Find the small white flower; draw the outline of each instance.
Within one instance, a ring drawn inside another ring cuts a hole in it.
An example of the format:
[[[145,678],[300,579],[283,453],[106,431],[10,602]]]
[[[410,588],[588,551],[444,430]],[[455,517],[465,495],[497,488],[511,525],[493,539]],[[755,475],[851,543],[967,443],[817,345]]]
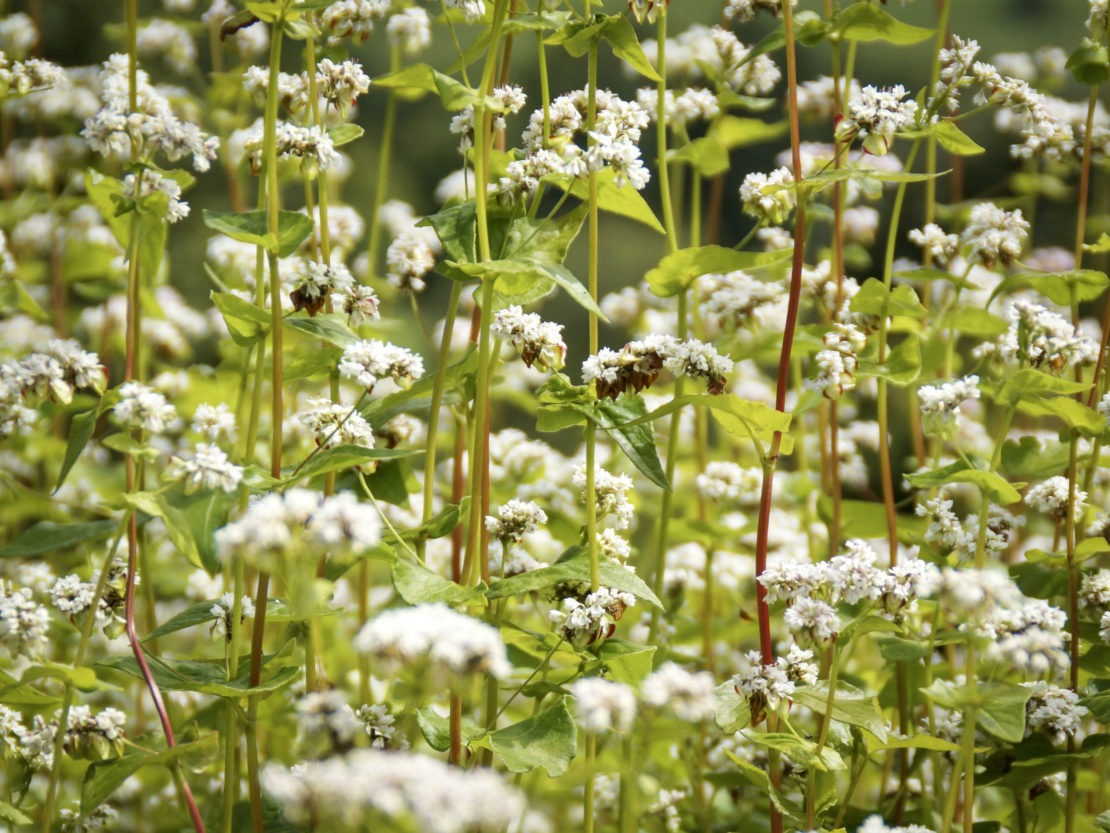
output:
[[[645,702],[657,708],[671,707],[680,719],[690,722],[695,722],[712,718],[715,712],[714,690],[715,686],[712,674],[706,671],[690,673],[674,662],[665,662],[641,682],[641,696]]]
[[[627,685],[596,677],[585,677],[577,680],[568,687],[575,699],[576,718],[580,727],[593,734],[599,734],[611,730],[621,733],[629,732],[636,717],[636,700],[634,691]]]

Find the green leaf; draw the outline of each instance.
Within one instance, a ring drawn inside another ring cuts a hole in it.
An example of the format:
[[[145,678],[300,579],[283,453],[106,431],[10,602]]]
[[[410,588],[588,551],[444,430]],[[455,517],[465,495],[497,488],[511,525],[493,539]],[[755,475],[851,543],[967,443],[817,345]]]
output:
[[[1103,232],[1096,243],[1088,244],[1084,244],[1084,250],[1090,253],[1098,254],[1108,252],[1110,252],[1110,234]]]
[[[509,597],[546,589],[562,583],[590,583],[589,557],[584,547],[576,546],[571,548],[553,565],[493,582],[485,594],[489,600]],[[646,584],[636,574],[614,559],[603,557],[599,560],[600,585],[631,593],[636,597],[662,610],[662,605],[658,598]]]
[[[74,414],[71,420],[68,433],[66,449],[54,490],[55,492],[60,488],[85,447],[91,438],[100,412],[99,406],[89,410]]]
[[[299,469],[295,466],[287,467],[282,471],[284,482],[290,483],[334,471],[340,471],[375,461],[390,460],[407,457],[419,453],[418,449],[365,448],[361,446],[345,445],[321,450],[301,465]]]
[[[60,698],[42,692],[32,686],[21,682],[6,672],[0,671],[0,699],[4,704],[11,705],[45,706],[60,703]]]
[[[779,751],[801,766],[824,772],[830,772],[846,769],[846,765],[840,755],[833,748],[826,746],[818,752],[816,743],[788,733],[754,732],[749,730],[740,732],[743,736],[756,745]]]
[[[444,108],[449,111],[458,111],[484,101],[487,110],[498,112],[504,109],[500,103],[491,97],[482,96],[459,81],[437,70],[425,63],[410,66],[398,71],[374,79],[374,87],[411,89],[434,93],[439,97]]]
[[[603,400],[597,403],[597,410],[592,416],[595,422],[608,433],[639,471],[653,483],[666,491],[670,491],[671,487],[659,458],[653,432],[649,424],[631,425],[626,424],[647,414],[646,405],[640,395],[622,396],[619,400]]]
[[[464,496],[459,504],[449,504],[427,521],[412,529],[401,531],[401,536],[407,540],[425,540],[441,538],[449,534],[458,526],[460,518],[464,516],[469,506],[469,496]]]
[[[934,132],[938,143],[950,153],[961,156],[970,156],[984,153],[985,149],[965,134],[952,120],[941,120],[934,125]]]
[[[838,34],[843,40],[867,42],[881,40],[900,45],[914,44],[934,36],[934,30],[910,25],[899,21],[884,10],[868,4],[854,4],[839,12],[832,21],[832,33]]]
[[[169,504],[163,494],[149,492],[135,492],[119,496],[123,503],[154,517],[162,518],[165,524],[167,534],[174,547],[194,566],[204,568],[197,546],[187,519],[180,509]]]
[[[26,683],[45,678],[54,679],[67,683],[81,691],[90,692],[102,688],[114,688],[99,681],[94,670],[88,667],[75,667],[52,662],[29,666],[21,675],[20,683]]]
[[[393,584],[399,595],[409,604],[416,605],[442,602],[477,607],[483,607],[487,604],[483,586],[469,587],[456,583],[433,572],[421,564],[400,557],[393,566],[392,577]]]
[[[894,273],[894,277],[906,280],[915,280],[930,281],[941,280],[963,289],[978,289],[978,286],[963,278],[941,269],[933,268],[918,268]]]
[[[975,484],[992,501],[1001,505],[1007,505],[1020,502],[1021,496],[1015,487],[998,474],[983,470],[969,468],[967,463],[961,460],[934,471],[905,475],[906,480],[912,485],[919,488],[932,488],[950,483],[963,482]]]
[[[697,138],[688,142],[680,148],[668,151],[667,157],[669,162],[686,162],[703,177],[713,177],[728,170],[730,166],[729,153],[727,148],[711,135]]]
[[[143,767],[156,764],[169,765],[176,763],[184,765],[194,771],[199,771],[216,760],[219,750],[219,742],[217,733],[211,733],[198,740],[179,744],[171,749],[164,749],[164,739],[153,734],[142,737],[137,745],[143,748],[130,746],[122,756],[92,763],[86,770],[81,790],[81,812],[84,816],[103,804],[124,781]],[[160,751],[148,751],[152,746]]]
[[[1106,44],[1096,44],[1087,39],[1070,55],[1066,63],[1065,67],[1070,70],[1078,83],[1096,86],[1106,81],[1109,75],[1110,64]]]
[[[722,145],[727,151],[760,144],[778,139],[787,134],[789,124],[785,121],[767,122],[760,119],[744,118],[725,114],[718,118],[710,131],[709,136]]]
[[[877,502],[854,500],[841,500],[841,538],[846,539],[859,538],[866,539],[881,538],[887,535],[887,523],[884,504]],[[927,520],[918,516],[900,515],[897,519],[897,528],[899,539],[906,543],[911,543],[923,535],[928,524]],[[832,522],[833,502],[830,496],[823,494],[818,497],[817,509],[819,517],[826,523]]]
[[[1006,332],[1008,324],[1004,319],[981,308],[960,305],[946,311],[937,323],[938,328],[955,330],[962,336],[976,336],[986,338],[994,338]]]
[[[146,658],[157,684],[164,690],[190,691],[224,697],[238,698],[252,694],[260,694],[270,692],[289,684],[304,675],[299,665],[282,666],[271,674],[264,675],[258,686],[252,688],[249,684],[249,657],[240,662],[239,674],[232,680],[228,680],[224,660],[202,661],[169,659],[147,654]],[[117,670],[139,679],[142,675],[133,655],[111,656],[96,663],[96,667]]]
[[[893,347],[885,362],[880,364],[865,358],[859,360],[859,376],[864,377],[872,377],[883,378],[897,385],[904,385],[917,380],[921,370],[921,354],[919,338],[915,335],[909,334]]]
[[[328,134],[332,141],[334,146],[341,146],[357,139],[364,135],[364,130],[361,126],[350,123],[344,123],[328,128]]]
[[[870,277],[851,300],[850,307],[852,312],[868,315],[881,316],[885,314],[891,316],[902,316],[917,320],[924,318],[927,313],[916,293],[911,287],[901,284],[888,291],[882,281]]]
[[[966,686],[959,686],[944,680],[936,680],[928,687],[920,691],[941,707],[965,711],[972,706],[976,709],[976,724],[985,731],[1004,741],[1015,743],[1022,741],[1025,731],[1025,705],[1032,693],[1031,689],[1023,686],[997,682],[982,682],[977,685],[977,691],[973,692]]]
[[[751,725],[751,714],[748,700],[737,692],[735,686],[732,682],[726,682],[717,686],[714,691],[716,710],[715,721],[718,727],[727,735],[731,735]]]
[[[751,439],[758,444],[769,441],[775,431],[783,434],[780,453],[789,454],[793,444],[787,432],[791,421],[791,415],[774,409],[764,403],[741,399],[732,395],[718,395],[702,394],[677,397],[643,417],[633,420],[629,425],[650,422],[678,411],[688,405],[702,406],[710,409],[716,419],[731,434]]]
[[[107,537],[118,531],[120,522],[113,520],[103,520],[68,524],[57,524],[50,522],[39,522],[26,530],[10,543],[0,548],[0,558],[29,558],[52,552],[82,543]]]
[[[598,194],[598,206],[600,210],[627,218],[643,224],[660,234],[665,234],[665,230],[649,204],[640,193],[630,185],[618,186],[615,180],[615,173],[611,168],[607,167],[597,174]],[[565,177],[544,178],[553,185],[583,201],[589,201],[589,188],[588,181],[584,179],[569,179]]]
[[[450,728],[448,718],[439,715],[431,707],[417,710],[416,715],[417,723],[428,744],[435,750],[441,752],[446,751],[450,744]],[[461,721],[461,732],[463,743],[467,744],[472,740],[485,735],[485,729],[478,724],[470,717],[464,714]]]
[[[205,225],[238,241],[262,246],[279,257],[286,257],[293,253],[313,231],[314,225],[312,218],[299,212],[280,211],[278,219],[278,233],[276,237],[269,231],[267,212],[262,210],[241,213],[229,212],[218,212],[204,209],[202,213]]]
[[[287,380],[320,378],[327,376],[336,369],[343,352],[340,347],[333,346],[322,346],[297,356],[287,363],[283,369],[283,378]]]
[[[1086,436],[1097,436],[1107,429],[1107,420],[1103,415],[1070,397],[1061,396],[1048,399],[1023,398],[1016,404],[1019,411],[1034,416],[1054,416]]]
[[[321,30],[307,19],[303,18],[297,18],[295,19],[286,19],[283,23],[282,28],[284,35],[294,40],[306,40],[320,36]]]
[[[192,604],[145,636],[141,641],[146,642],[158,639],[170,634],[212,621],[216,618],[211,612],[218,600],[209,600]],[[293,620],[295,618],[293,609],[289,603],[279,598],[272,598],[267,600],[266,615],[267,623]],[[317,611],[317,615],[328,615],[332,612],[330,608],[323,608]]]
[[[874,638],[884,659],[895,662],[915,661],[929,655],[929,647],[914,641],[901,638],[891,634],[882,633],[874,635]]]
[[[485,280],[495,280],[497,290],[506,295],[511,296],[528,290],[537,278],[547,278],[563,288],[574,301],[603,320],[608,320],[587,289],[567,268],[559,264],[544,264],[523,260],[488,260],[480,263],[463,263],[447,261],[449,266],[467,275]]]
[[[785,261],[790,257],[790,250],[763,253],[741,252],[732,249],[714,245],[679,250],[663,258],[659,265],[647,273],[645,279],[653,293],[660,297],[671,297],[689,288],[698,277],[707,274],[756,269]]]
[[[649,80],[658,81],[660,77],[643,52],[630,22],[622,13],[606,16],[598,13],[588,20],[569,22],[544,42],[551,44],[562,44],[571,57],[582,57],[594,45],[603,40],[607,41],[615,54],[631,67]]]
[[[132,435],[124,432],[120,432],[101,438],[101,446],[124,454],[143,459],[149,462],[157,459],[159,451],[137,439]]]
[[[1024,368],[1008,375],[994,391],[993,396],[997,404],[1010,406],[1025,398],[1032,398],[1047,394],[1056,395],[1068,395],[1089,390],[1089,385],[1052,375],[1033,368]]]
[[[314,317],[292,318],[285,318],[284,323],[286,327],[320,339],[341,348],[358,341],[359,337],[354,333],[346,323],[343,317],[337,314],[319,314]]]
[[[249,347],[268,335],[271,324],[271,314],[253,303],[231,293],[212,291],[209,297],[223,317],[233,341],[240,346]]]
[[[646,646],[619,639],[606,639],[598,652],[598,658],[607,670],[607,678],[636,687],[652,671],[653,659],[656,652],[656,646]]]
[[[363,477],[371,492],[376,499],[398,506],[409,507],[409,496],[420,491],[419,482],[415,480],[410,466],[403,458],[381,462],[375,471]]]
[[[558,697],[550,707],[530,718],[491,733],[489,738],[493,751],[499,755],[510,772],[526,772],[541,766],[551,778],[564,775],[577,751],[577,728],[566,706],[566,697]]]
[[[1081,303],[1098,299],[1110,284],[1110,279],[1104,272],[1086,269],[1059,272],[1027,272],[1007,277],[996,286],[988,299],[987,308],[998,296],[1012,293],[1018,290],[1030,288],[1040,293],[1055,303],[1068,307],[1072,303],[1073,292],[1077,301]]]
[[[766,767],[759,767],[738,757],[726,748],[725,753],[739,767],[741,775],[756,787],[760,794],[768,796],[776,808],[796,826],[800,829],[806,829],[806,811],[802,805],[783,794],[772,782]]]
[[[34,823],[33,820],[25,815],[18,809],[14,806],[6,802],[0,801],[0,818],[8,822],[13,825],[30,825]]]
[[[875,698],[846,683],[841,682],[837,685],[831,717],[835,720],[864,729],[883,742],[889,733]],[[806,706],[819,714],[825,714],[827,709],[828,695],[828,682],[822,682],[814,684],[797,687],[792,697],[795,702]]]

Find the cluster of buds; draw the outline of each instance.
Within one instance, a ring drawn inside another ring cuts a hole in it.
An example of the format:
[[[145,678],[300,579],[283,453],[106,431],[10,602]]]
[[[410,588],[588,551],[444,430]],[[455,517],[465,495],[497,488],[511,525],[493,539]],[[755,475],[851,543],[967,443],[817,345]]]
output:
[[[637,393],[655,382],[664,367],[676,375],[685,375],[704,378],[709,394],[719,394],[723,392],[727,379],[725,375],[732,370],[733,362],[727,357],[719,355],[712,346],[694,339],[683,342],[672,336],[653,333],[644,339],[631,342],[619,351],[603,348],[597,355],[589,357],[582,365],[583,380],[587,383],[594,380],[598,398],[615,398],[629,390]]]

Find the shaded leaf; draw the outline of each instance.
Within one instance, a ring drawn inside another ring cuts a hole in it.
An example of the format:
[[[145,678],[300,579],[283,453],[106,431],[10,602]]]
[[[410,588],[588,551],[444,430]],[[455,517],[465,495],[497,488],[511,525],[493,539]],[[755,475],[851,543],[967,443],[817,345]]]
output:
[[[501,758],[510,772],[526,772],[541,766],[551,778],[565,774],[577,751],[577,728],[567,708],[565,697],[559,697],[551,706],[538,714],[505,728],[492,732],[489,736],[491,747]]]
[[[413,605],[436,603],[458,604],[474,607],[483,607],[487,604],[483,586],[471,587],[456,583],[433,572],[423,565],[400,557],[394,565],[392,573],[392,582],[399,595],[407,602]]]
[[[504,598],[544,589],[566,582],[584,582],[588,584],[590,579],[590,567],[588,554],[584,547],[576,546],[570,549],[553,565],[493,582],[485,594],[488,599]],[[657,597],[641,578],[614,559],[601,557],[599,564],[600,581],[601,585],[631,593],[635,597],[661,609],[662,605]]]

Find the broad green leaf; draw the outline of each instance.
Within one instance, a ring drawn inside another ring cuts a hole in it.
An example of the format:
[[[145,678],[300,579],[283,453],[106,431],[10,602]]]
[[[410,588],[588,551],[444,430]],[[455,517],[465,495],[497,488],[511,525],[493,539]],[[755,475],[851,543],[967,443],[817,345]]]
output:
[[[905,749],[912,748],[944,752],[957,752],[961,748],[959,744],[922,734],[918,734],[905,738],[900,738],[895,735],[889,735],[883,744],[869,748],[871,752],[879,751],[887,749]]]
[[[336,369],[343,352],[340,348],[333,345],[322,346],[297,356],[284,365],[283,372],[283,378],[287,380],[320,378],[327,376]]]
[[[1071,305],[1073,291],[1077,301],[1081,303],[1098,299],[1110,284],[1110,279],[1104,272],[1086,269],[1058,272],[1025,272],[1005,278],[992,292],[987,303],[988,308],[999,295],[1004,295],[1023,289],[1031,288],[1055,303],[1065,306]]]
[[[27,529],[14,540],[0,549],[0,558],[31,558],[86,542],[105,538],[118,531],[120,524],[115,519],[67,524],[57,524],[50,522],[40,522]]]
[[[1065,65],[1079,83],[1096,86],[1106,81],[1110,72],[1110,62],[1106,45],[1093,43],[1087,39],[1070,55]]]
[[[906,639],[891,634],[881,633],[875,635],[874,638],[884,659],[895,662],[914,661],[921,659],[929,655],[929,647],[918,642]]]
[[[163,519],[168,537],[175,548],[194,566],[204,568],[199,552],[188,521],[180,509],[169,504],[164,495],[151,492],[136,492],[119,496],[123,503],[149,515]]]
[[[582,57],[593,46],[603,39],[609,43],[615,55],[623,60],[632,68],[652,81],[659,81],[659,75],[643,53],[630,21],[621,13],[607,16],[599,13],[587,20],[569,22],[544,42],[551,44],[562,44],[571,57]]]
[[[753,439],[757,444],[769,441],[774,431],[783,433],[780,453],[789,454],[792,447],[788,432],[792,415],[774,409],[764,403],[741,399],[732,395],[715,395],[705,394],[677,397],[646,415],[626,424],[633,425],[656,420],[680,410],[687,405],[703,406],[709,408],[717,420],[732,434]]]
[[[60,703],[60,698],[42,692],[30,685],[21,682],[6,672],[0,671],[0,702],[10,706],[14,705],[45,706]]]
[[[130,746],[122,756],[92,763],[86,770],[81,790],[81,813],[86,814],[102,805],[125,780],[145,766],[157,764],[169,765],[175,763],[182,764],[194,771],[199,771],[216,760],[219,750],[219,741],[217,733],[211,733],[198,740],[179,744],[171,749],[166,749],[164,739],[154,734],[143,736],[136,745]],[[158,751],[146,751],[153,748]]]
[[[1110,252],[1110,234],[1103,232],[1096,243],[1084,244],[1084,250],[1090,253],[1098,254]]]
[[[278,233],[276,237],[269,230],[267,212],[262,210],[241,213],[229,212],[217,212],[206,209],[202,212],[205,225],[238,241],[262,246],[279,257],[288,257],[310,236],[314,227],[313,220],[304,213],[280,210],[278,218]]]
[[[976,722],[978,726],[1001,740],[1013,743],[1021,742],[1025,732],[1025,705],[1032,693],[1031,689],[1023,686],[997,682],[980,682],[975,693],[966,686],[959,686],[945,680],[937,679],[928,688],[922,688],[921,692],[942,707],[964,711],[971,707],[976,707]]]
[[[745,118],[724,114],[716,121],[709,134],[728,151],[759,144],[781,138],[787,133],[788,125],[787,121],[767,122],[760,119]]]
[[[1107,420],[1103,415],[1068,396],[1059,396],[1047,399],[1029,398],[1021,398],[1017,404],[1018,410],[1032,416],[1053,416],[1059,418],[1070,427],[1087,436],[1097,436],[1107,429]]]
[[[881,40],[900,45],[915,44],[934,35],[934,30],[910,25],[902,22],[878,7],[864,3],[851,5],[836,14],[832,22],[832,32],[838,34],[843,40],[867,42]]]
[[[49,322],[50,317],[28,292],[22,283],[15,279],[7,279],[0,290],[0,312],[6,317],[17,312],[23,313],[43,323]],[[62,265],[68,280],[74,280],[81,276],[68,262]],[[108,247],[100,247],[104,255],[104,268],[111,264],[108,254],[112,250]],[[67,245],[67,255],[70,249]]]
[[[607,167],[597,175],[598,191],[598,206],[600,210],[628,218],[643,224],[660,234],[665,234],[665,230],[649,204],[640,193],[630,185],[618,186],[615,180],[615,173],[611,168]],[[565,177],[545,177],[551,184],[581,200],[589,201],[589,187],[587,179],[569,179]]]
[[[833,749],[827,746],[818,752],[816,742],[804,739],[790,733],[764,732],[756,732],[748,730],[740,733],[746,738],[757,745],[777,750],[801,766],[814,768],[825,773],[845,769],[846,765],[840,755]]]
[[[433,572],[426,567],[403,558],[398,558],[392,572],[392,582],[399,595],[407,602],[414,605],[434,603],[445,603],[481,607],[486,606],[486,598],[482,587],[469,587],[456,583]]]
[[[985,149],[965,134],[953,121],[941,120],[934,127],[935,136],[939,144],[949,152],[961,156],[970,156],[984,153]]]
[[[529,288],[530,284],[538,278],[547,278],[563,288],[574,301],[603,320],[608,320],[587,289],[567,268],[559,264],[546,264],[525,260],[488,260],[480,263],[463,263],[447,261],[449,266],[467,275],[497,282],[495,286],[500,292],[511,296]]]
[[[420,491],[420,485],[413,475],[411,467],[405,459],[394,459],[380,462],[376,470],[363,478],[375,498],[397,506],[407,507],[411,504],[409,496]]]
[[[584,547],[576,546],[571,548],[553,565],[492,582],[485,595],[490,600],[514,596],[545,589],[567,582],[590,583],[590,567],[588,554]],[[662,605],[657,597],[643,580],[619,562],[602,556],[599,563],[600,584],[630,593],[638,599],[661,609]]]
[[[885,362],[880,364],[865,358],[859,360],[859,376],[864,377],[872,377],[883,378],[897,385],[904,385],[915,381],[920,374],[921,368],[921,354],[920,343],[916,335],[909,334],[893,347]]]
[[[418,453],[418,449],[367,448],[360,446],[343,445],[319,451],[300,466],[288,466],[283,471],[283,477],[286,483],[290,483],[334,471],[340,471],[368,463],[411,456]]]
[[[124,454],[143,459],[149,462],[156,460],[159,454],[158,450],[149,445],[144,443],[127,433],[121,432],[103,437],[100,442],[104,447]]]
[[[364,130],[361,126],[350,123],[343,123],[338,125],[328,128],[328,134],[334,145],[339,146],[346,144],[359,138],[364,134]]]
[[[713,177],[728,170],[730,166],[729,153],[727,148],[712,135],[694,139],[677,149],[668,152],[667,157],[669,162],[684,162],[688,164],[703,177]]]
[[[341,348],[358,341],[359,337],[350,329],[343,317],[337,314],[319,314],[314,317],[292,318],[285,318],[284,323],[286,327],[315,337]]]
[[[887,739],[888,731],[875,698],[856,688],[840,681],[837,686],[831,716],[835,720],[864,729],[883,742]],[[815,684],[796,687],[792,700],[806,706],[819,714],[826,714],[828,698],[828,682],[821,682]]]
[[[65,453],[54,489],[55,492],[60,488],[93,434],[100,411],[99,407],[95,407],[89,410],[74,414],[70,422]]]
[[[790,250],[763,253],[741,252],[732,249],[714,245],[683,249],[664,257],[657,267],[648,272],[645,279],[653,293],[660,297],[671,297],[689,288],[698,277],[708,274],[754,269],[782,262],[790,258]]]
[[[71,685],[81,691],[90,692],[102,688],[116,688],[98,680],[95,671],[88,667],[76,667],[53,662],[49,662],[30,666],[21,674],[20,683],[26,683],[45,678],[55,679]]]
[[[241,661],[238,676],[228,681],[224,660],[200,661],[163,658],[147,654],[146,658],[157,684],[164,690],[193,691],[217,696],[237,698],[249,695],[267,693],[289,684],[304,674],[299,665],[282,666],[272,673],[264,674],[258,686],[252,688],[249,684],[249,657]],[[109,657],[96,663],[97,667],[117,670],[142,680],[142,675],[133,656],[128,654]]]
[[[210,298],[223,317],[233,341],[238,345],[246,347],[255,344],[258,340],[267,336],[271,325],[271,316],[269,312],[238,296],[231,293],[211,291]]]
[[[306,40],[320,36],[321,30],[310,21],[304,18],[299,17],[295,19],[287,19],[283,21],[282,28],[284,35],[294,40]]]
[[[607,670],[607,678],[636,687],[652,670],[653,659],[657,646],[646,646],[619,639],[612,638],[605,641],[598,652],[598,658]]]
[[[717,686],[714,691],[716,710],[715,723],[727,735],[731,735],[751,725],[751,714],[748,700],[737,692],[735,686],[732,682],[726,682]]]
[[[421,732],[431,748],[440,752],[446,751],[450,744],[450,730],[448,718],[440,715],[430,708],[419,709],[416,713],[416,719]],[[461,733],[463,744],[466,745],[470,740],[485,736],[485,729],[478,724],[469,715],[463,714],[461,722]]]
[[[526,772],[541,766],[551,778],[564,775],[577,750],[577,728],[566,706],[566,697],[560,697],[549,707],[538,714],[505,728],[492,732],[489,737],[492,748],[501,758],[510,772]]]
[[[459,81],[437,70],[425,63],[420,63],[374,79],[374,86],[385,88],[407,88],[431,92],[438,95],[444,108],[449,111],[457,111],[484,101],[487,110],[496,112],[503,110],[502,105],[492,97],[482,96]]]
[[[464,517],[469,505],[469,496],[464,496],[459,504],[448,504],[438,513],[427,521],[412,529],[401,531],[401,536],[407,540],[434,539],[443,537],[451,533],[458,525],[460,518]]]
[[[536,12],[518,15],[504,21],[502,30],[506,32],[534,31],[543,31],[557,29],[566,24],[571,16],[571,12],[564,10],[552,10],[542,9]]]
[[[773,784],[765,766],[761,767],[753,764],[738,757],[726,748],[725,753],[739,768],[742,775],[752,784],[756,787],[760,794],[768,796],[775,807],[799,829],[806,829],[806,810],[802,805],[786,796]]]
[[[927,312],[913,289],[905,284],[899,285],[888,291],[882,281],[874,278],[868,278],[849,304],[852,312],[876,316],[886,314],[890,316],[902,316],[917,320],[924,318]]]
[[[0,818],[12,825],[30,825],[35,822],[23,813],[16,807],[4,801],[0,801]]]
[[[894,273],[894,277],[906,280],[916,280],[929,281],[942,280],[962,289],[978,289],[976,285],[963,278],[941,269],[933,268],[918,268]]]
[[[960,305],[945,312],[938,322],[938,327],[955,330],[959,335],[993,338],[1005,333],[1008,328],[1006,320],[983,309],[976,307]]]
[[[90,200],[99,211],[111,229],[117,241],[125,251],[129,251],[134,216],[132,211],[120,212],[119,208],[122,203],[122,181],[112,177],[107,177],[89,168],[85,175],[85,186]],[[157,271],[164,253],[168,225],[165,221],[165,208],[160,214],[140,210],[138,228],[140,236],[139,255],[139,264],[152,275]],[[168,207],[168,200],[163,193],[145,199],[157,199],[163,207]]]
[[[659,458],[653,432],[649,424],[627,425],[631,421],[647,415],[647,410],[641,395],[623,396],[617,400],[603,400],[597,403],[597,411],[592,413],[592,419],[607,432],[641,473],[653,483],[668,492],[671,487]]]
[[[1024,368],[1006,376],[1002,383],[992,392],[997,405],[1012,405],[1024,398],[1031,398],[1046,395],[1062,396],[1087,391],[1090,386],[1066,378],[1055,376],[1033,368]]]
[[[963,482],[975,484],[992,501],[1001,505],[1007,505],[1020,502],[1021,496],[1017,489],[998,474],[983,470],[969,468],[966,462],[961,460],[932,471],[905,475],[907,481],[912,485],[919,488],[931,488],[944,485],[948,483]]]

